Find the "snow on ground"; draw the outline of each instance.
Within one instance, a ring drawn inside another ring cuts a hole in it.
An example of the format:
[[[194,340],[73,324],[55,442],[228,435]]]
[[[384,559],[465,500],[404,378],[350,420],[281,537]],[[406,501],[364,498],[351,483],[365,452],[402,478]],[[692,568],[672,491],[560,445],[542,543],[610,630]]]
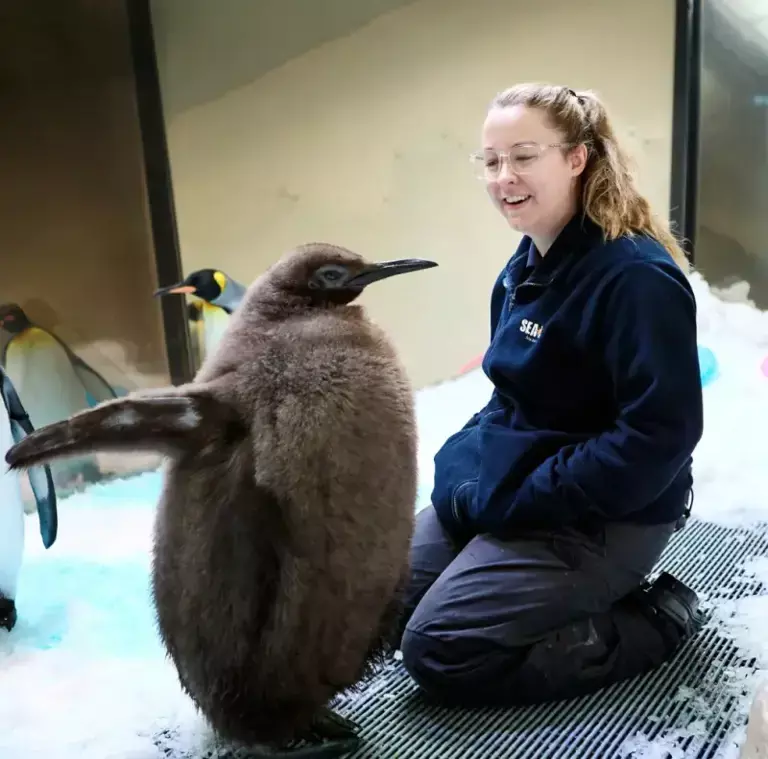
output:
[[[158,642],[148,598],[148,571],[153,509],[160,486],[160,474],[153,473],[93,487],[61,503],[59,539],[47,553],[40,545],[36,517],[27,518],[26,556],[19,587],[19,622],[11,634],[0,633],[0,758],[11,759],[161,759],[170,748],[176,757],[196,758],[212,746],[208,732],[186,698],[180,694],[175,675]],[[698,275],[693,275],[699,307],[700,343],[713,351],[719,362],[719,376],[705,387],[705,434],[696,454],[696,516],[728,526],[749,526],[768,519],[768,490],[764,473],[768,419],[768,379],[759,369],[768,354],[768,315],[726,293],[718,298]],[[422,478],[418,508],[427,504],[431,486],[432,456],[441,443],[487,401],[491,386],[479,370],[417,394]],[[718,608],[721,620],[746,655],[756,657],[760,668],[768,675],[768,596],[753,596]],[[674,751],[673,734],[650,741],[633,737],[636,758],[666,757],[665,745]],[[768,559],[756,559],[742,570],[768,584]],[[739,734],[725,745],[722,757],[737,757]],[[748,710],[754,686],[748,686],[743,708]],[[156,746],[152,737],[165,730],[162,747]],[[681,727],[683,735],[696,731],[696,724]]]

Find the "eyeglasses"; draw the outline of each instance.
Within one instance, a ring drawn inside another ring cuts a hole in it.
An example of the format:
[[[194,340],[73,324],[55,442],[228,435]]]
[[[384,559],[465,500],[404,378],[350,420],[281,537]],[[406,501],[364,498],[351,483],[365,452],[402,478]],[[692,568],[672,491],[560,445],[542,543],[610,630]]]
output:
[[[497,179],[501,172],[502,165],[506,161],[509,171],[518,175],[525,175],[534,170],[535,164],[546,150],[553,148],[568,148],[576,146],[570,143],[555,143],[542,145],[535,143],[523,143],[516,145],[512,150],[499,152],[491,151],[478,151],[470,155],[470,161],[478,179],[493,180]]]

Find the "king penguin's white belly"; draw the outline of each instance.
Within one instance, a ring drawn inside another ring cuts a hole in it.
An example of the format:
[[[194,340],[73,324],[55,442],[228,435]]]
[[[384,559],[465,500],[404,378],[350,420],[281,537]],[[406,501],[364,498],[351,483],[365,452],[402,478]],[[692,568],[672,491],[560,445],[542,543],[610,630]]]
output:
[[[34,427],[39,428],[51,423],[61,421],[89,406],[85,389],[66,352],[52,336],[40,329],[28,328],[20,337],[11,342],[6,353],[5,369],[16,389]],[[93,457],[86,454],[78,457],[61,459],[51,464],[50,469],[57,487],[68,488],[74,483],[89,461],[93,462]]]
[[[210,356],[215,350],[229,323],[230,315],[219,307],[204,303],[202,312],[203,316],[203,322],[205,349],[205,357]]]
[[[11,600],[15,600],[18,575],[22,560],[24,545],[24,512],[19,474],[6,471],[6,467],[0,462],[0,594]],[[0,400],[0,457],[4,461],[5,453],[13,444],[7,412],[5,405]]]
[[[20,338],[11,342],[6,353],[5,368],[19,395],[35,428],[64,419],[89,406],[84,388],[78,377],[66,352],[56,340],[40,329],[30,328]]]

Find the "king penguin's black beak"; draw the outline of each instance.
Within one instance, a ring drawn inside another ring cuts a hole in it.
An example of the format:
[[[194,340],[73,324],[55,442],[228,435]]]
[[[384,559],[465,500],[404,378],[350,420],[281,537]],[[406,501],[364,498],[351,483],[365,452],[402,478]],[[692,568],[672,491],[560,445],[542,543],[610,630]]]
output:
[[[436,262],[420,259],[403,259],[374,264],[364,269],[350,279],[345,282],[345,286],[364,287],[374,282],[393,276],[439,266]]]

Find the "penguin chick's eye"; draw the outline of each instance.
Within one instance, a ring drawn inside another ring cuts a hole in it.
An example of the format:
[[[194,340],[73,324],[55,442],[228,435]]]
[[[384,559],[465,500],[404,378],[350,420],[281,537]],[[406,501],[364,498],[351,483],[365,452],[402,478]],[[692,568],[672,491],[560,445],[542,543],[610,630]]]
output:
[[[321,267],[315,271],[310,279],[309,286],[314,289],[322,289],[338,287],[348,276],[348,272],[346,268],[342,266],[329,264]]]

